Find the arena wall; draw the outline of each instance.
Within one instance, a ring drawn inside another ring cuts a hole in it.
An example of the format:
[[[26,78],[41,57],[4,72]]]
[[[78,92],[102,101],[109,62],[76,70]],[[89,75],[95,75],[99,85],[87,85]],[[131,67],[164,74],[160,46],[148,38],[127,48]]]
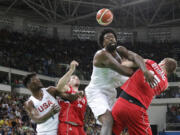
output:
[[[151,125],[157,125],[158,131],[159,133],[159,131],[163,131],[163,129],[166,129],[166,119],[167,105],[157,105],[159,106],[155,105],[150,105],[149,109],[148,110],[149,120]]]
[[[180,98],[165,98],[161,99],[153,99],[153,100],[148,110],[149,120],[152,125],[157,125],[158,129],[158,132],[161,132],[166,129],[166,119],[167,105],[170,104],[180,104]]]
[[[57,35],[59,38],[60,39],[72,39],[72,26],[68,25],[54,24],[42,24],[35,22],[23,19],[22,17],[2,17],[1,15],[0,24],[0,28],[6,27],[7,28],[23,32],[24,31],[33,31],[40,32],[48,36],[54,36],[57,30]],[[180,36],[180,27],[166,27],[152,28],[148,28],[142,27],[140,28],[132,29],[128,28],[130,29],[114,28],[116,31],[117,32],[123,32],[136,33],[136,35],[132,38],[136,38],[135,40],[143,42],[150,42],[152,39],[157,40],[164,41],[162,40],[176,41],[180,41],[179,34]],[[105,27],[93,27],[93,28],[96,32],[93,36],[97,37],[97,34],[96,33]]]

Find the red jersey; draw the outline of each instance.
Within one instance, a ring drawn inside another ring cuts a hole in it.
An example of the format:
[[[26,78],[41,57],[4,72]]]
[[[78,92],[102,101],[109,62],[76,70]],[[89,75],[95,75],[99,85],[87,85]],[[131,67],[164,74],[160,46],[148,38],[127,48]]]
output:
[[[156,87],[152,88],[150,86],[145,80],[144,74],[143,73],[140,69],[135,72],[121,87],[124,91],[141,102],[146,108],[148,108],[154,96],[159,94],[165,90],[168,86],[168,83],[167,76],[163,71],[158,64],[151,60],[148,60],[144,63],[146,63],[146,68],[153,73],[154,73],[154,76],[158,82],[158,84]]]
[[[73,122],[79,125],[83,126],[84,124],[84,118],[86,109],[87,101],[85,95],[83,98],[79,98],[76,100],[72,102],[66,101],[64,101],[60,100],[59,103],[60,107],[61,105],[61,109],[59,114],[59,118],[60,122]],[[73,90],[71,86],[70,89],[70,90],[66,92],[70,94],[76,93],[77,92]]]

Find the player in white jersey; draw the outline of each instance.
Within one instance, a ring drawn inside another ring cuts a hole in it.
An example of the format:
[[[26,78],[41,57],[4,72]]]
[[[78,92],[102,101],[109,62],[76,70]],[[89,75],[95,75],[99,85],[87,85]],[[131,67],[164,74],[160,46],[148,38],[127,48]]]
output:
[[[114,31],[110,29],[105,29],[100,33],[99,40],[99,45],[100,45],[102,49],[96,52],[96,53],[93,60],[93,70],[90,83],[89,84],[86,88],[85,91],[87,98],[88,105],[89,105],[96,119],[101,122],[102,126],[100,135],[111,135],[112,133],[112,129],[113,119],[111,114],[111,110],[114,103],[116,99],[116,92],[115,88],[116,88],[122,85],[128,78],[127,76],[131,76],[133,74],[133,70],[123,65],[123,63],[127,63],[124,65],[131,66],[128,64],[134,63],[143,71],[146,78],[149,83],[154,83],[154,79],[153,75],[149,72],[147,70],[144,62],[142,57],[133,52],[128,50],[124,47],[120,46],[117,47],[117,39],[116,35]]]
[[[70,65],[70,69],[69,70],[59,81],[56,87],[53,87],[43,88],[43,86],[40,80],[36,75],[37,74],[30,74],[25,77],[24,81],[24,85],[31,91],[32,95],[29,99],[29,100],[25,102],[24,107],[25,109],[28,113],[31,119],[36,123],[37,123],[37,129],[36,127],[37,133],[39,135],[57,135],[58,123],[59,123],[58,116],[60,107],[56,99],[56,96],[58,96],[62,97],[66,99],[70,99],[74,98],[74,100],[78,97],[80,93],[79,93],[72,95],[65,93],[64,88],[64,87],[67,83],[69,81],[70,77],[75,70],[75,69],[78,64],[76,61],[72,61]]]

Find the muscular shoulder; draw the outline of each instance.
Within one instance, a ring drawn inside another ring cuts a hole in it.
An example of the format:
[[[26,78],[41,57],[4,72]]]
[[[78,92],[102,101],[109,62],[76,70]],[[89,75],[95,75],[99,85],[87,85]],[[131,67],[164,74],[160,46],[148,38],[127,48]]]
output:
[[[119,54],[123,54],[122,55],[128,51],[127,48],[126,48],[123,46],[118,46],[116,50],[117,50]]]
[[[107,54],[107,51],[103,49],[102,49],[98,51],[97,51],[95,55],[95,57],[99,57],[103,56]]]
[[[48,92],[55,91],[56,89],[57,88],[53,86],[49,86],[47,89]]]
[[[53,86],[49,86],[47,89],[47,93],[48,92],[53,96],[55,97],[57,92],[57,88]]]
[[[103,49],[98,51],[97,51],[94,57],[93,61],[93,65],[94,65],[98,67],[103,67],[104,63],[103,63],[108,57],[109,53]]]

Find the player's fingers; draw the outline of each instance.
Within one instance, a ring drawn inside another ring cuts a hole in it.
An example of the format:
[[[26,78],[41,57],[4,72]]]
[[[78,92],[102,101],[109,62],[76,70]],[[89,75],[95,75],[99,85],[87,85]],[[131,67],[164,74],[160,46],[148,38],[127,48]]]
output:
[[[150,83],[152,88],[155,87],[156,83],[154,80],[152,80],[148,82]]]
[[[150,82],[149,83],[150,87],[153,88],[154,86],[154,84]]]
[[[55,104],[55,108],[58,108],[60,106],[56,105]]]
[[[76,61],[75,60],[73,64],[76,66],[78,66],[80,64]]]
[[[57,106],[57,109],[60,109],[60,106]]]
[[[79,66],[79,63],[77,61],[76,66]]]
[[[73,60],[72,63],[79,63],[75,60]]]
[[[52,107],[54,110],[59,106],[54,104]]]
[[[56,107],[55,110],[56,112],[60,110],[60,107]]]
[[[73,61],[71,65],[75,67],[79,65],[79,63],[75,61]]]
[[[151,80],[146,78],[146,82],[150,84],[153,82]]]
[[[70,66],[74,66],[76,62],[73,60],[70,64]]]
[[[153,88],[157,86],[157,81],[154,79],[153,78],[152,85],[153,83]]]
[[[153,82],[152,85],[153,83],[153,88],[154,88],[158,85],[157,82]]]
[[[54,112],[58,112],[60,109],[59,105],[58,107],[57,105],[54,109]]]
[[[148,83],[152,89],[152,85],[151,82],[148,82]]]
[[[157,81],[154,77],[154,82],[156,87],[158,84],[158,79]]]
[[[147,79],[145,79],[148,84],[149,84],[152,89],[153,85],[151,80],[146,78]]]
[[[156,86],[157,83],[155,78],[153,77],[151,78],[149,78],[148,82],[152,84],[150,85],[154,86],[152,87]]]
[[[80,97],[84,96],[84,92],[82,91],[80,91],[79,94],[79,96],[82,96]]]
[[[53,104],[52,107],[53,108],[57,105]]]
[[[158,84],[158,80],[155,78],[153,78],[151,82],[155,88]]]

